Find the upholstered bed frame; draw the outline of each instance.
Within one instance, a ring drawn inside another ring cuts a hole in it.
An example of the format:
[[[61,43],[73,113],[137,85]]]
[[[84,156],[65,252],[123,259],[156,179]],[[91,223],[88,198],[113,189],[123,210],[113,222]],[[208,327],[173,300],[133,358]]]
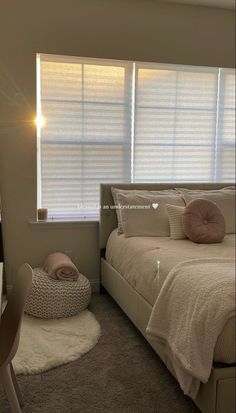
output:
[[[101,264],[101,285],[114,299],[147,340],[145,332],[152,308],[151,305],[130,286],[127,282],[105,259],[105,254],[106,244],[110,234],[117,226],[116,212],[111,192],[111,186],[123,189],[140,189],[157,190],[181,187],[192,189],[219,189],[228,184],[207,184],[203,183],[189,184],[116,184],[101,184],[100,238]],[[235,366],[219,364],[213,366],[209,381],[201,386],[195,402],[202,412],[207,413],[235,413]],[[174,374],[172,366],[170,361],[157,345],[154,349],[170,371]]]

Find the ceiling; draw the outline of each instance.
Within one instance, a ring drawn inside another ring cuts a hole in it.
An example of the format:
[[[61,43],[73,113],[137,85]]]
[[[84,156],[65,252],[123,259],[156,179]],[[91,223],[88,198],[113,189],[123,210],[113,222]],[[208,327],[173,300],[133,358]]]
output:
[[[235,4],[236,4],[235,0],[162,0],[160,1],[166,2],[170,2],[186,4],[198,6],[202,6],[215,7],[229,9],[235,9]]]

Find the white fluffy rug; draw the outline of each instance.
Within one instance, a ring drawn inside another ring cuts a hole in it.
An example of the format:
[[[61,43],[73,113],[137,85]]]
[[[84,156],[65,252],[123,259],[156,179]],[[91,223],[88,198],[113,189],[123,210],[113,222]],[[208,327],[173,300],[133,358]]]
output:
[[[101,332],[100,326],[91,312],[86,309],[78,315],[73,317],[53,320],[44,320],[24,315],[21,331],[20,343],[18,351],[13,361],[14,370],[18,374],[33,374],[42,372],[74,360],[78,358],[83,354],[87,352],[95,346],[100,336]]]

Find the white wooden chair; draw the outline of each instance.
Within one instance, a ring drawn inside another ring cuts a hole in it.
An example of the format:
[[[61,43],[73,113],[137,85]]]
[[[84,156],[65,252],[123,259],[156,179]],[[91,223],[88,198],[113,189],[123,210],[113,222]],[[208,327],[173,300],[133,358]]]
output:
[[[33,273],[32,268],[27,264],[23,264],[18,271],[14,281],[13,289],[0,321],[0,381],[2,384],[11,408],[12,413],[21,413],[21,406],[23,406],[23,400],[12,365],[12,361],[17,351],[19,343],[21,322],[23,316],[26,297],[32,283]]]

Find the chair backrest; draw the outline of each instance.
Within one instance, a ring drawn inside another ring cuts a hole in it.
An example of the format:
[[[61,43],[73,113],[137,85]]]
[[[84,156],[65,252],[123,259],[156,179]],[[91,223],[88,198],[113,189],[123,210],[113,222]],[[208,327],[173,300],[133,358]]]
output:
[[[23,264],[19,269],[16,276],[14,280],[13,289],[11,293],[7,304],[0,321],[0,368],[4,365],[9,363],[15,355],[19,345],[20,329],[22,319],[27,295],[31,286],[33,277],[33,271],[29,264]]]

